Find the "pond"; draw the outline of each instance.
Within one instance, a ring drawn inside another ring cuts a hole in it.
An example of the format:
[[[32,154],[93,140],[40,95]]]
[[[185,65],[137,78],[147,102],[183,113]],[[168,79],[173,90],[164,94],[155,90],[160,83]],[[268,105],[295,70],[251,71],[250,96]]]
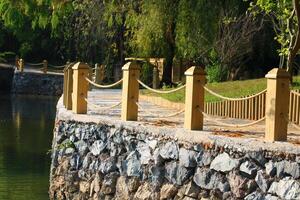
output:
[[[48,200],[48,196],[50,161],[50,156],[48,152],[51,148],[51,144],[55,118],[57,98],[47,97],[23,96],[5,96],[0,94],[0,200]]]

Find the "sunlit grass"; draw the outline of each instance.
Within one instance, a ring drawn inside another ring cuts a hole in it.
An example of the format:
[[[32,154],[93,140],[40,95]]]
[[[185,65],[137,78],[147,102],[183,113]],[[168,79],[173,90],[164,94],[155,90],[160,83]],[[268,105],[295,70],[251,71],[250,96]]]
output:
[[[257,79],[238,81],[231,81],[219,83],[211,83],[207,84],[207,87],[212,90],[218,93],[227,97],[241,97],[254,94],[266,89],[267,83],[266,79],[264,78],[260,78],[262,79]],[[155,94],[149,91],[143,89],[142,94],[149,95],[160,96],[164,98],[173,102],[184,102],[185,96],[185,90],[182,90],[175,93],[167,94]],[[210,102],[216,101],[220,100],[220,99],[206,92],[205,95],[205,101]],[[300,76],[296,76],[298,77],[294,77],[293,89],[300,89]]]

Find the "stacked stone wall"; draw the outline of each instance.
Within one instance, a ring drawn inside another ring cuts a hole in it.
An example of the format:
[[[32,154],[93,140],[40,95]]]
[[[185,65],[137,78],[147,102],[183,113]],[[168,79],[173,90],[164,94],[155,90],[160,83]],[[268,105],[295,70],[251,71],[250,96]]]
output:
[[[116,126],[103,123],[85,123],[73,121],[58,121],[54,131],[51,174],[50,187],[50,199],[118,199],[122,200],[131,199],[171,199],[182,200],[205,199],[236,199],[257,200],[300,199],[300,181],[299,154],[287,154],[280,152],[256,150],[244,150],[225,145],[219,146],[210,142],[204,143],[197,143],[182,141],[170,135],[155,135],[150,132],[142,131],[137,127],[128,128],[121,125]]]
[[[57,96],[60,96],[63,92],[63,75],[50,74],[34,73],[29,72],[23,73],[16,71],[13,78],[12,91],[12,93],[16,94],[33,95]]]

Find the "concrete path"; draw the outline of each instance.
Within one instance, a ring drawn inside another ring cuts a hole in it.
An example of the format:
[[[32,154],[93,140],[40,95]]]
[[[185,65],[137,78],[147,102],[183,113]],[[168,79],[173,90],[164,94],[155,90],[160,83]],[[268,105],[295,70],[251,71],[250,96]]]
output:
[[[88,100],[93,104],[99,105],[96,107],[92,105],[88,105],[88,115],[92,117],[101,116],[107,117],[112,120],[119,120],[121,111],[121,105],[117,107],[110,110],[105,110],[105,108],[115,105],[121,101],[121,89],[109,90],[102,90],[94,89],[88,93]],[[174,117],[163,118],[159,118],[158,116],[167,115],[178,112],[180,110],[158,106],[150,102],[142,101],[138,103],[144,108],[139,110],[139,122],[146,124],[162,127],[168,127],[181,128],[183,127],[184,113]],[[204,119],[204,130],[209,131],[216,135],[219,135],[231,137],[238,137],[255,138],[263,141],[264,135],[264,121],[257,125],[245,128],[229,128],[218,125],[210,119]],[[300,144],[300,131],[292,127],[289,127],[289,141],[295,144]],[[217,120],[231,124],[244,124],[252,121],[247,120],[229,119],[214,117],[213,120]]]
[[[42,66],[33,67],[29,66],[25,66],[24,69],[25,74],[26,72],[29,73],[36,73],[43,74],[43,71],[41,70]],[[54,70],[50,68],[49,70],[48,68],[47,74],[56,75],[63,75],[63,74],[62,70]]]

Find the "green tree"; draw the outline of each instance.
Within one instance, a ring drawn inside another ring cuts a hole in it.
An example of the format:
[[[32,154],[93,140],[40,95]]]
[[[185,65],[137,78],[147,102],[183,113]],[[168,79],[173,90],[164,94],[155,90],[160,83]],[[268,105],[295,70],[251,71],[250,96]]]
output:
[[[166,58],[166,63],[164,67],[163,82],[167,83],[171,83],[171,77],[173,61],[176,51],[176,44],[175,40],[176,36],[175,32],[176,28],[176,22],[179,0],[160,0],[162,1],[154,0],[146,0],[142,2],[141,9],[140,13],[137,13],[134,20],[130,19],[128,25],[132,32],[132,47],[135,51],[136,55],[146,57],[161,57]]]
[[[280,58],[281,56],[280,63],[280,68],[286,68],[292,75],[296,57],[299,52],[300,46],[300,7],[299,0],[257,0],[252,2],[251,11],[256,14],[261,12],[267,15],[272,22],[274,30],[276,33],[276,39],[281,46],[279,52]]]

